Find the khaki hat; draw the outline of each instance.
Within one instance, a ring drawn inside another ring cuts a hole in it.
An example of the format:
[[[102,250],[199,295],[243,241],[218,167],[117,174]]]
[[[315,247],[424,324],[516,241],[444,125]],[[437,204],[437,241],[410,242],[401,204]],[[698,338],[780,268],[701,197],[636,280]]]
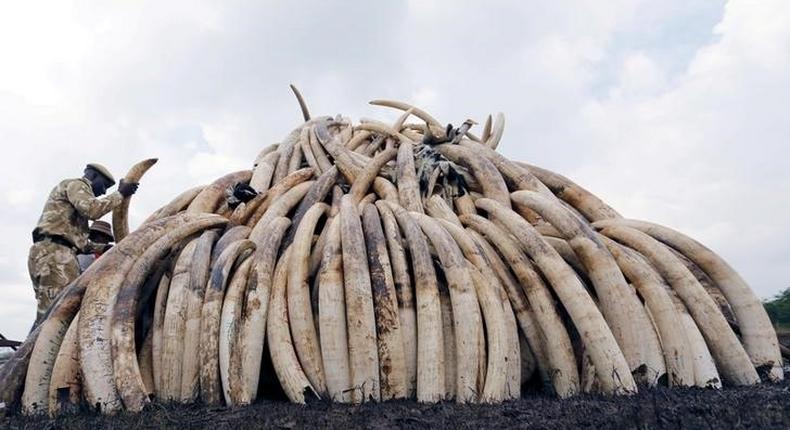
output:
[[[114,239],[111,226],[108,222],[98,220],[94,221],[90,227],[90,231],[98,233],[103,234],[112,239]]]
[[[86,166],[95,170],[100,173],[108,179],[111,181],[110,186],[112,186],[116,183],[115,179],[108,169],[102,165],[98,163],[90,163]]]

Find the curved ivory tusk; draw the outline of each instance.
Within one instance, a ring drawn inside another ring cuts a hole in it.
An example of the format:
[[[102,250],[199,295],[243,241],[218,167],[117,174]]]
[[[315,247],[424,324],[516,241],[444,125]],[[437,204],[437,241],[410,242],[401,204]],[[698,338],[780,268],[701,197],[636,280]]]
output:
[[[643,298],[659,332],[670,386],[691,386],[694,381],[693,359],[686,346],[689,342],[679,314],[666,290],[663,280],[645,261],[637,258],[633,252],[629,253],[625,248],[605,236],[600,237],[616,260],[618,265],[629,279]]]
[[[242,308],[253,260],[252,258],[248,257],[240,263],[237,262],[237,266],[227,286],[221,309],[218,342],[218,359],[220,379],[223,393],[226,404],[232,406],[239,404],[239,399],[242,388],[242,373],[239,362],[232,362],[232,355],[239,359],[238,353],[232,354],[231,349],[237,350],[239,341],[238,336],[241,318]]]
[[[501,140],[504,131],[505,121],[505,116],[501,112],[496,114],[496,118],[494,122],[493,127],[490,138],[482,140],[487,147],[496,150]]]
[[[208,266],[209,275],[211,268],[225,249],[230,245],[238,241],[249,238],[252,229],[245,226],[234,226],[225,230],[212,246],[210,249],[210,258]],[[201,307],[202,305],[202,298],[201,300]]]
[[[319,166],[321,171],[324,172],[335,166],[329,159],[324,148],[320,143],[315,133],[315,127],[311,127],[309,132],[308,139],[309,145],[315,158],[316,158],[316,162]]]
[[[543,382],[548,386],[552,383],[549,374],[550,365],[544,345],[548,342],[535,318],[534,312],[528,302],[523,290],[514,276],[491,245],[481,236],[473,230],[465,230],[481,251],[490,267],[495,274],[496,278],[504,288],[518,323],[528,342],[529,350],[533,353]]]
[[[476,201],[476,205],[500,221],[518,240],[549,282],[565,307],[578,330],[596,368],[596,374],[604,393],[635,393],[637,388],[626,361],[602,315],[573,271],[552,247],[546,243],[530,224],[514,212],[490,199],[483,198]]]
[[[243,224],[252,228],[268,209],[273,202],[283,194],[295,186],[312,178],[314,173],[313,168],[302,168],[290,174],[272,186],[267,192],[260,194],[245,204],[239,205],[231,218],[232,223],[239,225]]]
[[[701,268],[715,283],[725,296],[734,313],[739,325],[743,344],[753,363],[759,369],[766,369],[771,380],[778,381],[783,379],[782,360],[776,333],[766,312],[760,301],[738,273],[714,252],[695,240],[669,228],[652,223],[634,220],[616,220],[617,222],[639,230],[672,247]]]
[[[457,215],[473,215],[477,214],[477,211],[474,202],[469,193],[466,193],[461,196],[457,197],[453,201]]]
[[[477,266],[470,262],[468,270],[477,293],[484,318],[485,318],[488,344],[486,376],[480,398],[481,402],[500,402],[505,399],[508,385],[510,361],[521,368],[520,359],[509,355],[510,346],[507,342],[515,339],[509,339],[505,323],[502,303],[491,285],[490,281],[486,279]],[[520,394],[520,387],[515,387]]]
[[[404,102],[389,100],[374,100],[368,103],[372,105],[388,107],[401,110],[402,111],[411,111],[414,116],[416,116],[432,126],[443,128],[441,123],[425,111],[409,104]],[[478,141],[481,140],[468,132],[465,134],[473,140]]]
[[[355,202],[347,195],[341,199],[339,218],[341,226],[341,237],[348,333],[351,380],[353,388],[352,401],[358,403],[370,400],[380,400],[381,396],[380,390],[379,361],[376,340],[375,318],[370,276],[365,250],[365,242],[361,223]]]
[[[162,330],[160,364],[161,369],[160,374],[161,385],[157,394],[160,399],[167,401],[180,401],[182,397],[182,374],[184,359],[183,355],[186,341],[185,333],[187,314],[187,297],[191,271],[191,264],[199,241],[190,241],[183,248],[175,261],[170,281]]]
[[[472,402],[477,400],[478,396],[476,380],[480,357],[477,352],[478,331],[482,328],[482,318],[475,288],[468,272],[465,260],[461,250],[447,231],[436,221],[427,215],[412,213],[411,217],[415,218],[427,237],[436,249],[442,267],[447,280],[454,318],[453,322],[455,338],[455,360],[457,367],[455,386],[455,392],[459,402]]]
[[[380,199],[386,200],[396,204],[400,204],[399,198],[398,191],[394,184],[388,180],[384,178],[379,176],[374,179],[373,184],[373,188],[374,192],[378,195]]]
[[[282,217],[273,220],[263,235],[263,241],[257,245],[253,263],[253,270],[250,276],[251,283],[247,294],[239,337],[239,347],[237,351],[240,356],[239,362],[243,373],[243,383],[237,402],[241,404],[248,404],[253,402],[257,397],[270,296],[272,289],[272,281],[277,255],[283,235],[290,224],[290,220]]]
[[[377,202],[376,205],[382,221],[393,274],[393,280],[398,303],[405,361],[406,375],[407,397],[412,397],[416,394],[417,374],[417,325],[414,301],[414,294],[409,273],[409,268],[404,248],[404,243],[395,216],[386,204]]]
[[[381,396],[383,400],[403,398],[407,396],[406,368],[404,347],[394,280],[385,237],[378,211],[374,205],[366,204],[362,211],[362,222],[373,294],[380,373]]]
[[[456,399],[457,385],[457,363],[456,348],[455,344],[456,340],[453,323],[453,310],[451,302],[450,295],[446,282],[439,280],[438,284],[442,323],[443,357],[444,371],[445,377],[443,382],[444,392],[444,400],[451,400]],[[436,259],[437,255],[431,255]],[[475,347],[479,346],[475,343]]]
[[[285,393],[291,402],[305,405],[306,395],[318,396],[306,377],[296,356],[288,326],[288,312],[286,303],[287,271],[290,247],[283,254],[277,264],[273,280],[273,286],[270,307],[267,324],[269,328],[267,333],[267,337],[271,358],[275,372]]]
[[[308,166],[314,169],[316,173],[320,175],[325,172],[325,171],[319,163],[310,145],[310,135],[312,132],[312,128],[304,128],[302,131],[299,142],[299,146],[304,156],[304,158]]]
[[[334,159],[334,163],[342,174],[349,182],[353,182],[355,177],[360,173],[361,167],[357,163],[354,157],[354,153],[343,145],[336,136],[330,136],[326,126],[319,124],[314,128],[316,137],[319,142]]]
[[[307,211],[316,204],[324,201],[329,192],[330,192],[337,182],[339,175],[337,168],[334,167],[321,174],[313,184],[310,189],[301,201],[291,218],[291,226],[283,239],[281,247],[286,248],[292,243],[295,233]]]
[[[71,322],[59,349],[53,368],[49,390],[49,416],[55,416],[61,413],[70,413],[78,411],[81,399],[82,385],[79,363],[77,329],[79,318],[79,312]]]
[[[250,240],[256,243],[261,242],[261,233],[266,225],[267,225],[275,218],[284,216],[303,199],[315,181],[305,181],[294,186],[273,201],[269,207],[255,224],[249,236]]]
[[[689,341],[688,348],[693,360],[695,383],[697,387],[718,389],[722,388],[722,382],[714,360],[699,328],[685,306],[679,298],[673,295],[673,302],[680,316],[680,320],[685,329],[687,337]]]
[[[291,83],[289,86],[294,94],[299,104],[303,117],[304,121],[306,122],[310,120],[310,114],[305,101],[302,95],[298,89]]]
[[[186,209],[199,193],[203,191],[206,187],[205,185],[195,187],[191,188],[181,193],[166,205],[159,208],[146,219],[142,224],[146,224],[166,217],[174,215]]]
[[[417,323],[417,400],[421,402],[439,402],[444,395],[444,364],[442,359],[444,355],[441,312],[437,278],[426,239],[416,222],[409,216],[405,209],[388,202],[381,202],[394,214],[400,227],[404,234],[411,258],[415,288]]]
[[[451,161],[467,168],[479,182],[483,190],[483,194],[487,197],[495,200],[506,207],[510,207],[510,197],[507,187],[503,178],[494,164],[490,161],[478,153],[459,145],[444,144],[436,146],[437,151]]]
[[[369,102],[371,105],[388,107],[401,110],[402,111],[411,111],[412,114],[433,126],[442,127],[441,123],[425,111],[416,107],[403,102],[388,100],[374,100]]]
[[[220,216],[207,215],[202,218],[176,227],[152,244],[134,263],[119,290],[112,314],[111,327],[111,346],[115,385],[126,409],[130,411],[140,411],[148,400],[135,350],[135,322],[140,288],[159,260],[165,256],[175,244],[200,231],[210,228],[224,225],[228,221]]]
[[[645,256],[674,289],[685,304],[705,337],[722,375],[726,380],[735,385],[751,385],[759,382],[759,377],[743,347],[726,321],[719,308],[693,275],[670,250],[650,236],[635,229],[622,225],[603,226],[602,234],[632,248]]]
[[[326,382],[328,394],[333,401],[350,402],[351,385],[348,342],[342,261],[342,255],[340,233],[340,223],[333,219],[328,225],[327,242],[323,250],[319,278],[319,326],[321,330],[320,342],[323,364],[326,374]]]
[[[159,282],[154,307],[154,312],[151,331],[153,331],[152,350],[153,357],[152,362],[155,395],[159,398],[162,398],[163,387],[162,374],[163,330],[170,284],[171,273],[165,272]]]
[[[364,144],[371,138],[372,134],[370,131],[363,130],[355,131],[353,136],[350,140],[346,141],[344,146],[350,151],[355,151]]]
[[[124,198],[119,206],[113,210],[112,219],[113,230],[115,242],[119,242],[128,235],[129,231],[128,218],[128,212],[131,196]],[[122,181],[129,183],[138,183],[142,177],[159,159],[153,158],[139,162],[131,167]]]
[[[394,148],[390,150],[386,150],[378,154],[362,171],[355,179],[350,190],[349,194],[354,204],[358,204],[370,187],[382,167],[396,156],[397,152]]]
[[[397,174],[396,185],[398,189],[399,200],[405,209],[414,212],[423,212],[419,186],[416,174],[414,162],[413,144],[400,144],[397,156]]]
[[[130,248],[117,246],[101,257],[103,271],[93,278],[87,287],[81,307],[81,316],[79,326],[80,350],[80,362],[82,374],[92,376],[84,380],[85,393],[88,404],[96,406],[104,413],[113,413],[121,408],[121,403],[115,386],[110,343],[111,339],[110,326],[113,306],[119,290],[134,262],[135,258],[144,252],[153,241],[166,233],[160,224],[152,223],[147,226],[150,233],[144,235],[139,239],[130,243]],[[184,214],[162,220],[170,228],[204,218],[204,215]],[[140,241],[150,239],[146,244]]]
[[[181,369],[180,400],[185,403],[194,402],[199,394],[199,350],[202,306],[210,273],[213,249],[218,236],[216,231],[211,230],[203,233],[197,242],[190,264],[190,271],[184,295],[184,307],[185,313],[183,341],[183,357]],[[230,243],[226,242],[237,233],[242,233],[233,241],[243,239],[250,230],[245,227],[230,228],[222,237],[226,244],[222,245],[217,243],[216,250],[222,250]]]
[[[202,401],[207,404],[219,404],[222,400],[219,365],[218,360],[221,311],[222,303],[232,268],[256,247],[251,240],[240,240],[227,247],[219,257],[213,266],[210,280],[207,287],[201,314],[200,359],[200,396]]]
[[[456,226],[460,227],[461,223],[458,217],[444,199],[437,195],[433,195],[424,202],[426,211],[430,217],[452,223]]]
[[[296,230],[288,264],[287,299],[289,322],[296,352],[305,374],[313,387],[321,395],[326,393],[326,385],[321,357],[321,351],[310,301],[309,270],[310,249],[313,235],[316,225],[328,210],[329,206],[321,202],[313,205],[307,212]]]
[[[153,380],[153,372],[152,363],[153,359],[152,352],[153,331],[149,328],[148,332],[142,344],[138,353],[137,359],[146,397],[150,399],[155,394],[155,390]]]
[[[481,136],[481,138],[480,136],[482,142],[487,142],[489,139],[491,135],[492,121],[492,116],[489,114],[486,119]]]
[[[273,178],[275,168],[280,155],[279,151],[273,151],[261,159],[254,168],[252,173],[249,186],[259,193],[263,193],[268,190]]]
[[[586,269],[587,274],[595,289],[602,312],[632,372],[636,372],[653,363],[661,361],[659,341],[652,324],[641,309],[642,305],[636,295],[629,286],[614,259],[591,228],[555,201],[533,191],[516,191],[511,196],[512,200],[532,209],[554,226],[565,238]]]
[[[579,381],[570,338],[558,314],[547,286],[543,282],[540,276],[533,268],[527,257],[519,248],[518,244],[492,222],[478,215],[464,215],[460,217],[463,224],[486,238],[495,247],[501,252],[521,284],[523,289],[535,312],[535,317],[546,339],[552,339],[546,345],[547,360],[550,367],[548,371],[554,391],[561,397],[567,397],[578,393]]]
[[[397,140],[401,143],[399,144],[410,143],[414,144],[411,139],[401,133],[396,129],[386,124],[376,121],[363,122],[355,128],[361,131],[366,131],[375,133],[379,135],[388,136]]]
[[[524,168],[508,159],[494,150],[467,140],[461,140],[460,146],[474,152],[478,153],[491,162],[498,170],[507,184],[514,190],[528,190],[538,192],[552,198],[556,198],[549,188],[545,185],[536,177]]]
[[[279,146],[277,151],[279,154],[275,167],[272,180],[275,183],[279,182],[289,174],[289,169],[295,148],[298,146],[301,130],[306,126],[303,124],[290,132]]]
[[[280,145],[275,143],[268,145],[261,150],[256,157],[253,166],[253,170],[258,167],[262,160],[271,153],[276,152]]]
[[[193,200],[185,210],[189,213],[214,213],[225,199],[225,193],[228,188],[233,186],[238,183],[249,182],[253,172],[246,170],[237,172],[231,173],[216,180],[201,191]]]
[[[608,219],[622,218],[622,216],[596,196],[587,190],[567,178],[563,176],[545,169],[532,165],[526,163],[516,162],[516,164],[524,168],[529,172],[536,177],[552,191],[556,196],[570,205],[585,216],[590,222]]]
[[[299,169],[302,164],[303,154],[301,146],[298,141],[294,148],[291,157],[289,161],[287,173],[290,174]],[[305,129],[302,129],[302,135],[305,131]]]
[[[439,222],[458,245],[466,258],[478,273],[472,273],[473,281],[479,276],[475,284],[475,288],[485,320],[489,350],[487,356],[488,360],[486,374],[490,376],[485,379],[481,400],[488,402],[504,401],[506,390],[507,359],[513,358],[507,355],[505,350],[508,346],[507,330],[502,298],[499,294],[504,292],[502,287],[484,255],[470,235],[459,225],[440,218]]]
[[[392,127],[395,131],[400,132],[405,122],[408,118],[408,117],[412,115],[414,111],[414,108],[409,108],[394,122]]]
[[[327,243],[328,237],[328,226],[336,217],[331,215],[332,209],[330,205],[329,215],[325,223],[313,245],[310,257],[309,276],[314,277],[319,270],[323,256],[323,251]]]

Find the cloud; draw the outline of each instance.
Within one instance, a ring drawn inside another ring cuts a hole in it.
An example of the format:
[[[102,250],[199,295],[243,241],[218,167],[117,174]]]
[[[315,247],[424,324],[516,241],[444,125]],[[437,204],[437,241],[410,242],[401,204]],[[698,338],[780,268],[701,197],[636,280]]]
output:
[[[58,3],[45,8],[25,3],[0,5],[0,141],[4,150],[0,184],[2,246],[0,250],[0,328],[6,336],[23,337],[36,309],[25,267],[31,232],[48,191],[61,179],[79,175],[86,161],[103,161],[119,176],[135,161],[155,155],[161,160],[146,177],[132,206],[132,225],[183,190],[251,164],[261,147],[280,141],[301,118],[286,84],[294,82],[302,89],[314,114],[394,118],[395,112],[365,104],[373,98],[409,99],[448,123],[471,117],[482,122],[489,113],[505,112],[508,123],[501,148],[506,154],[567,174],[602,197],[627,216],[658,221],[688,232],[724,255],[764,298],[788,286],[790,239],[790,178],[784,158],[790,126],[783,116],[790,90],[788,4],[781,1],[748,2],[685,1],[539,2],[500,1],[462,4],[447,1],[377,2],[223,2]]]

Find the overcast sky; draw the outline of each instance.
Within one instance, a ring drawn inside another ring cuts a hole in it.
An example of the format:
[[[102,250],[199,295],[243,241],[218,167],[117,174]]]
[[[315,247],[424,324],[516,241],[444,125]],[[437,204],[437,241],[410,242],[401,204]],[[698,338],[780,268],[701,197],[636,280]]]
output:
[[[558,171],[587,187],[626,216],[660,222],[690,234],[720,253],[744,276],[760,297],[769,297],[790,285],[790,119],[790,1],[735,1],[690,0],[666,1],[445,2],[417,0],[409,2],[197,2],[193,1],[81,2],[3,2],[0,6],[0,196],[0,333],[23,339],[35,315],[35,301],[26,265],[30,236],[49,190],[63,178],[80,176],[85,163],[99,160],[121,177],[128,166],[142,158],[159,157],[161,162],[146,176],[132,205],[133,228],[148,214],[182,190],[250,165],[259,149],[283,137],[300,122],[301,115],[287,85],[293,81],[303,92],[314,114],[344,114],[353,117],[394,118],[393,112],[367,105],[372,98],[394,98],[416,103],[444,122],[458,122],[500,111],[508,117],[501,150],[508,156]]]

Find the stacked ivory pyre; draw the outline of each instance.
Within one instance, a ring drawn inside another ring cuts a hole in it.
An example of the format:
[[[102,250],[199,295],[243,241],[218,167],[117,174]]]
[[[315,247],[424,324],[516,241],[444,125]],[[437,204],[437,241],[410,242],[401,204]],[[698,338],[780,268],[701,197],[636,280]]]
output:
[[[652,223],[626,219],[589,192],[560,175],[532,165],[511,161],[495,151],[505,128],[503,116],[489,117],[479,138],[470,132],[471,120],[457,129],[443,126],[428,113],[401,102],[377,101],[372,103],[405,111],[393,125],[367,120],[355,125],[345,118],[312,118],[299,96],[305,120],[279,144],[263,149],[251,170],[231,173],[204,187],[189,189],[159,210],[72,283],[0,375],[0,393],[7,406],[28,413],[56,413],[82,404],[106,413],[141,410],[150,400],[242,405],[267,395],[264,380],[275,381],[293,403],[316,397],[343,402],[415,398],[419,401],[497,402],[519,397],[524,381],[563,398],[582,392],[635,393],[638,385],[701,386],[746,385],[783,379],[778,339],[760,302],[739,275],[715,253],[681,233]],[[232,209],[228,202],[228,189],[246,182],[260,194]],[[125,236],[128,201],[115,215],[116,231]],[[137,181],[154,160],[133,167],[126,180]]]

